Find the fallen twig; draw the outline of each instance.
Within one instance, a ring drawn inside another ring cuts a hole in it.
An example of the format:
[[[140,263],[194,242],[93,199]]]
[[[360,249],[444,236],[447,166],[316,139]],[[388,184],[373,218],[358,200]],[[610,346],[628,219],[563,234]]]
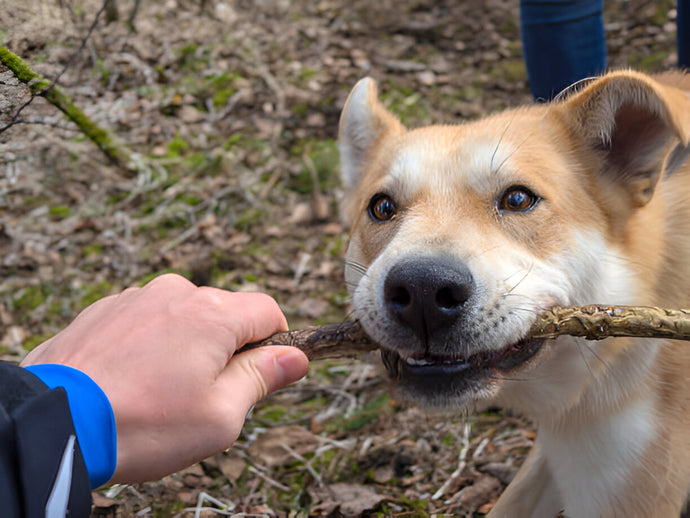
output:
[[[579,336],[593,341],[611,337],[640,337],[690,340],[690,310],[681,309],[677,310],[642,306],[615,306],[589,305],[580,307],[564,308],[554,308],[543,314],[532,327],[529,333],[530,337],[554,338],[561,335]],[[242,350],[268,345],[285,345],[298,347],[312,360],[356,356],[362,353],[377,349],[379,346],[369,338],[357,321],[346,322],[278,333],[260,342],[248,344]]]

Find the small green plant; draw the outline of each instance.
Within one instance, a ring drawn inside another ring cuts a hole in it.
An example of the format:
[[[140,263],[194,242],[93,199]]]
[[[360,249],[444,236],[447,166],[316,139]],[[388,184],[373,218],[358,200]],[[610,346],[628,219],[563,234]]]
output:
[[[49,214],[52,219],[56,220],[60,220],[64,219],[70,215],[71,210],[68,206],[62,205],[54,206],[49,208]]]

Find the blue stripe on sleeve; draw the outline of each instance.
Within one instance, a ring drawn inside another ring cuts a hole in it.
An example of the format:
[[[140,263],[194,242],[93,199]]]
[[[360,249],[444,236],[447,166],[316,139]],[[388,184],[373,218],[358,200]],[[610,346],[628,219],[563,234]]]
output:
[[[76,369],[63,365],[49,364],[27,366],[26,369],[34,374],[50,388],[63,387],[66,391],[78,442],[88,471],[91,487],[96,488],[106,483],[111,478],[115,471],[117,459],[116,426],[111,404],[102,389],[86,374]]]

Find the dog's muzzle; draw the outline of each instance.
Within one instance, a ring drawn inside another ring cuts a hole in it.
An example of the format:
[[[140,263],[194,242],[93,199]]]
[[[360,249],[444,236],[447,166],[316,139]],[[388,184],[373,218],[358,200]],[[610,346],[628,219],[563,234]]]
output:
[[[476,325],[480,304],[480,291],[469,268],[461,262],[447,256],[409,257],[390,268],[383,283],[383,304],[390,326],[386,326],[385,339],[381,341],[383,362],[391,376],[400,381],[399,388],[407,395],[428,400],[428,396],[448,394],[455,395],[470,392],[489,378],[516,369],[536,354],[544,343],[544,339],[524,339],[497,347],[486,347]],[[374,330],[374,337],[382,330]]]

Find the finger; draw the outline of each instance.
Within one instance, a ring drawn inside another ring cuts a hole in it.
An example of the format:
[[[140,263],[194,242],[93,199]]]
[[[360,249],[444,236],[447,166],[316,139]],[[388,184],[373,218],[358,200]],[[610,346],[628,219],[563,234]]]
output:
[[[297,348],[285,346],[267,346],[257,349],[249,350],[235,355],[218,379],[219,394],[235,405],[239,405],[242,412],[246,413],[251,406],[268,395],[304,377],[309,370],[309,361],[305,354]]]
[[[287,322],[285,317],[276,301],[268,295],[261,293],[245,293],[231,292],[214,288],[204,287],[197,289],[195,301],[189,302],[197,307],[204,307],[204,317],[206,321],[224,328],[235,337],[235,343],[229,344],[228,356],[232,356],[236,349],[247,343],[261,340],[275,333],[287,330]]]

